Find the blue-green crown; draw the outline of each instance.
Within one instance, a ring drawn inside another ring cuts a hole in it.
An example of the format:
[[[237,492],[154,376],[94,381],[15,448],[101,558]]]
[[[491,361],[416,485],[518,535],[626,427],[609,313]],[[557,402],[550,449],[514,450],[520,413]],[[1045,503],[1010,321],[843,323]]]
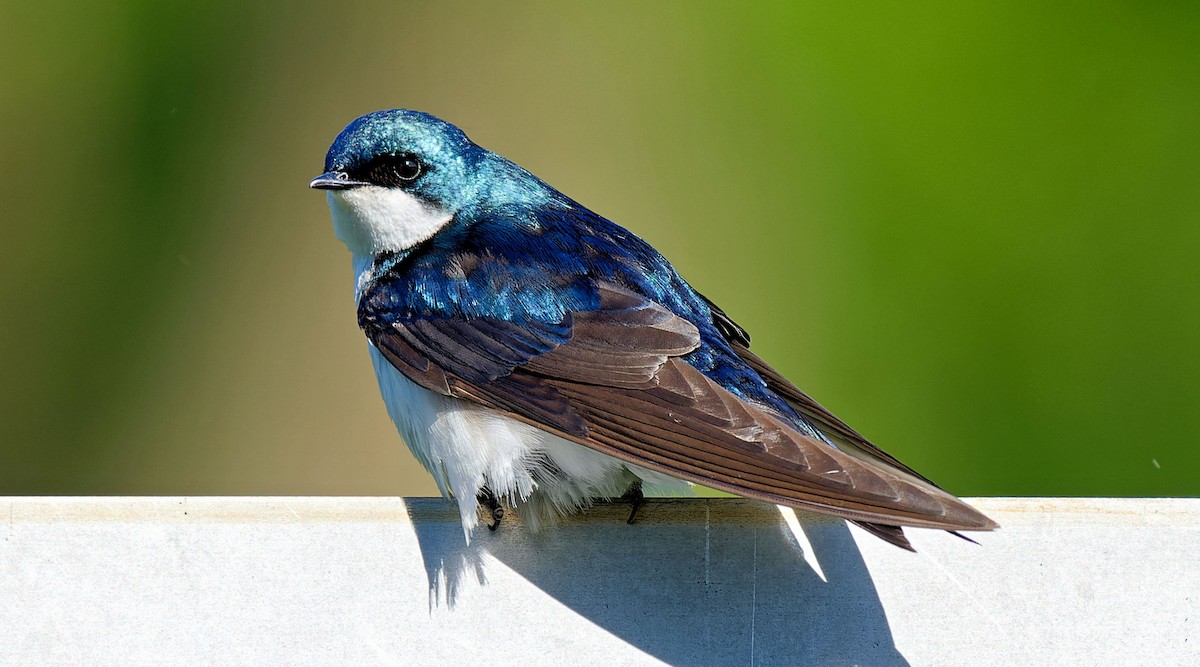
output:
[[[393,109],[369,113],[354,120],[336,137],[326,156],[325,171],[349,171],[379,155],[392,153],[413,152],[432,159],[467,155],[481,150],[457,127],[426,113],[404,109]]]

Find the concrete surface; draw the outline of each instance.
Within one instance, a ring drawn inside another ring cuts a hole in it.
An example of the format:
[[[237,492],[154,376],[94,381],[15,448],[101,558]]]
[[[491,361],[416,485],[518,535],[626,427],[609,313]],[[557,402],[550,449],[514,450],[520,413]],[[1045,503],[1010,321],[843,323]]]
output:
[[[650,500],[634,526],[624,525],[628,507],[608,504],[535,535],[510,519],[495,533],[477,529],[468,548],[451,507],[442,500],[393,498],[205,498],[9,498],[0,501],[0,665],[570,665],[929,665],[1200,664],[1200,567],[1200,499],[980,499],[972,501],[1004,526],[975,545],[935,531],[910,531],[918,554],[897,550],[844,523],[735,499]]]

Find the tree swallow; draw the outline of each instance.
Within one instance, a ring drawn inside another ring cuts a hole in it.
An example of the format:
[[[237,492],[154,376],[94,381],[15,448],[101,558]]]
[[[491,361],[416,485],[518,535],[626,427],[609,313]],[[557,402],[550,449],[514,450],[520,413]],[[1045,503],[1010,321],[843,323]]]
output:
[[[326,190],[335,233],[353,254],[358,323],[366,336],[383,400],[403,439],[446,496],[456,499],[467,540],[479,520],[479,503],[491,510],[493,530],[507,505],[533,527],[554,516],[587,507],[594,499],[628,497],[636,510],[643,494],[669,494],[699,484],[758,500],[842,517],[897,546],[912,549],[901,526],[957,530],[992,530],[996,523],[883,451],[816,402],[751,351],[748,333],[683,279],[663,256],[640,238],[570,199],[516,164],[473,143],[458,127],[422,112],[387,109],[354,119],[335,139],[311,188]]]

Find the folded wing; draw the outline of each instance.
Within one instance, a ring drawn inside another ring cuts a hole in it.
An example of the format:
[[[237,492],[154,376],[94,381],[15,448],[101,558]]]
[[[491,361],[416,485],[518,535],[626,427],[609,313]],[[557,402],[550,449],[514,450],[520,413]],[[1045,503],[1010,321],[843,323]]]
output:
[[[560,323],[517,323],[487,318],[424,317],[398,319],[376,311],[369,296],[360,303],[359,323],[370,340],[402,374],[426,389],[480,403],[581,444],[631,463],[742,496],[832,514],[862,523],[879,536],[905,547],[900,525],[959,530],[989,530],[995,523],[889,457],[850,453],[799,432],[785,415],[737,396],[687,363],[682,357],[702,344],[697,327],[661,306],[619,286],[600,283],[597,309],[570,313]],[[789,383],[771,371],[763,378],[787,390]],[[753,368],[758,357],[744,358]]]

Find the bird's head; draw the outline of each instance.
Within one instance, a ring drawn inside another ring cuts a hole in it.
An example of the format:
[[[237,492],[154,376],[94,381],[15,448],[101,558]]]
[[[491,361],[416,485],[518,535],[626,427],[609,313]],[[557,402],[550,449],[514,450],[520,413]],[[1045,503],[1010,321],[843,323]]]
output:
[[[337,136],[326,156],[324,172],[310,183],[311,188],[326,190],[337,235],[355,255],[372,256],[384,252],[408,249],[430,238],[452,220],[454,216],[478,197],[482,163],[489,154],[469,140],[461,130],[451,124],[421,112],[398,109],[371,113],[355,119]]]

